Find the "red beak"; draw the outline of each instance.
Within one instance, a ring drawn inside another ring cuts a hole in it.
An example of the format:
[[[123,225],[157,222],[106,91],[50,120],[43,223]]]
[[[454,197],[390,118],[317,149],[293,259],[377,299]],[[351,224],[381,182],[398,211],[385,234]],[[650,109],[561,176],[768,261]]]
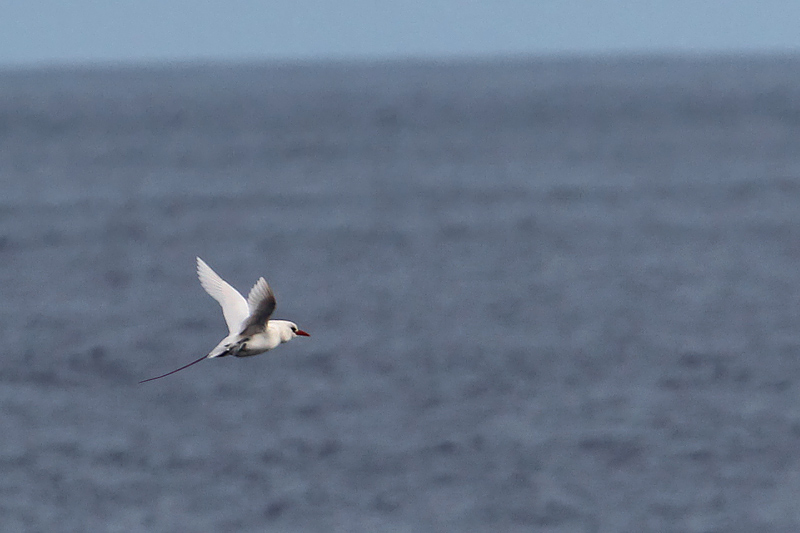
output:
[[[310,334],[302,330],[299,329],[294,333],[298,336],[303,336],[310,337]]]

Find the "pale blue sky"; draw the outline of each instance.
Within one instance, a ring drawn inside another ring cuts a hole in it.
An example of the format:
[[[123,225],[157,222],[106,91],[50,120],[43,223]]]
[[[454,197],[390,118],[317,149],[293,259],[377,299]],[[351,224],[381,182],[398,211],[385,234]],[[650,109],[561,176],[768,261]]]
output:
[[[628,0],[486,0],[482,1],[432,0],[284,0],[262,1],[232,0],[5,0],[0,3],[0,66],[63,63],[274,59],[387,58],[516,55],[639,53],[800,52],[800,1],[764,0]]]

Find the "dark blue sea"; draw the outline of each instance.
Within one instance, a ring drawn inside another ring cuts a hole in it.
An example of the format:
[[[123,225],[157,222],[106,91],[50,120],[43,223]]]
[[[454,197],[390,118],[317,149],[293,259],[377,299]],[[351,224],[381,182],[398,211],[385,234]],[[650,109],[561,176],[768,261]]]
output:
[[[45,68],[0,71],[0,530],[12,532],[713,532],[800,532],[800,57],[646,57],[435,62],[263,64]],[[244,293],[263,275],[277,294],[276,318],[291,319],[311,334],[258,357],[210,359],[165,379],[140,385],[136,382],[176,368],[208,352],[227,332],[220,308],[201,288],[194,273],[197,255]]]

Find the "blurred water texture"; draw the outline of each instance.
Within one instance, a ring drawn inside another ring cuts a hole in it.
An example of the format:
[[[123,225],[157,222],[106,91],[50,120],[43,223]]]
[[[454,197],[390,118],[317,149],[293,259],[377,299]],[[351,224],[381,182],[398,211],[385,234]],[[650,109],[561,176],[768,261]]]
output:
[[[4,531],[307,531],[794,532],[800,530],[800,359],[800,268],[800,58],[609,58],[448,63],[207,65],[25,70],[0,72],[0,325],[4,347],[0,375],[0,528]],[[226,331],[218,305],[201,290],[193,269],[197,254],[243,292],[262,274],[278,294],[277,318],[292,319],[313,335],[257,358],[209,360],[168,378],[139,386],[137,381],[175,368],[210,350]]]

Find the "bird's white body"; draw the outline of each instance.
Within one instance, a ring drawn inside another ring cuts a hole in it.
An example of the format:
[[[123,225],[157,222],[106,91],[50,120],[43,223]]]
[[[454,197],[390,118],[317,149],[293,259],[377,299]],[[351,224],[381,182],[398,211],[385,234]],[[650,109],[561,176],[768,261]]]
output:
[[[283,343],[287,342],[298,335],[292,329],[293,325],[296,331],[297,326],[291,322],[283,320],[269,320],[264,331],[250,336],[233,355],[240,357],[244,357],[256,355],[271,350]],[[241,333],[227,335],[207,356],[208,358],[218,357],[226,352],[231,346],[239,345],[244,340]]]
[[[299,329],[295,323],[284,320],[269,320],[276,304],[274,295],[263,277],[258,280],[249,293],[247,300],[234,288],[226,282],[202,260],[197,257],[197,272],[202,288],[220,304],[230,333],[212,350],[205,356],[178,369],[158,377],[145,380],[140,383],[164,377],[205,359],[233,355],[239,357],[253,356],[270,350],[298,336],[309,336],[309,334]]]

